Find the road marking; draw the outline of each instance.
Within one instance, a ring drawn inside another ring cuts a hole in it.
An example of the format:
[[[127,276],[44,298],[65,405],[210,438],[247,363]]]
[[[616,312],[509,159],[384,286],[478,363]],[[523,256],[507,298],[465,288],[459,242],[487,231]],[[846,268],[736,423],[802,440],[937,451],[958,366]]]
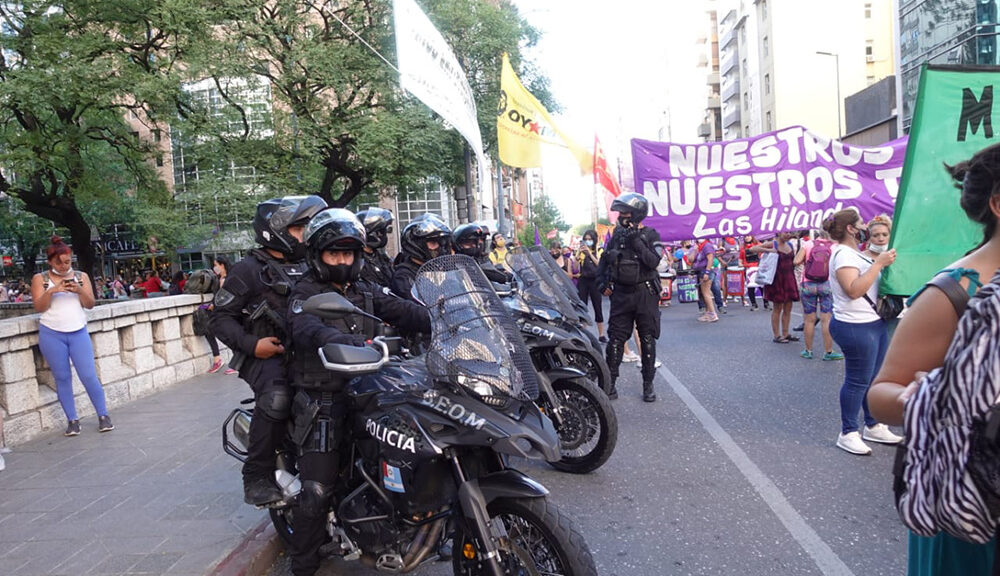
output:
[[[779,519],[790,534],[813,560],[822,573],[829,576],[854,576],[854,574],[786,499],[780,490],[747,455],[732,438],[679,380],[666,366],[661,366],[657,371],[700,422]]]

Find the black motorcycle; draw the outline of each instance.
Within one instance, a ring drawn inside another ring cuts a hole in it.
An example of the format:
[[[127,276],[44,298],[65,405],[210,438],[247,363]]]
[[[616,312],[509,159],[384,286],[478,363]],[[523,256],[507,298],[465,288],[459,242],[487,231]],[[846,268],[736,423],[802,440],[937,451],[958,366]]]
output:
[[[539,385],[522,339],[495,292],[472,259],[461,255],[434,259],[419,270],[414,290],[431,314],[433,331],[425,357],[394,362],[384,339],[376,338],[372,348],[329,344],[318,351],[332,378],[351,379],[344,387],[351,402],[351,432],[344,449],[349,456],[338,480],[328,526],[333,552],[348,560],[361,559],[383,572],[406,573],[438,557],[449,540],[455,575],[551,574],[597,575],[590,551],[570,520],[545,498],[549,491],[526,475],[506,465],[506,455],[547,461],[559,459],[559,442],[551,421],[534,404]],[[296,483],[293,459],[279,454],[277,479],[287,498],[270,513],[278,533],[290,540],[294,535]],[[327,318],[363,313],[334,292],[311,297],[302,310]],[[240,457],[244,450],[229,439],[230,426],[239,440],[245,442],[249,412],[235,409],[223,428],[226,453]]]

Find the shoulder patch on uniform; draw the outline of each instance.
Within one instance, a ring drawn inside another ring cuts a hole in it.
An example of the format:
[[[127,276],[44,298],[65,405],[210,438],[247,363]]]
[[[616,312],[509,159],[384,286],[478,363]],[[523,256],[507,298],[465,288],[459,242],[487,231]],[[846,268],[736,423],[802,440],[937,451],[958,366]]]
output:
[[[236,296],[243,296],[249,293],[249,287],[243,279],[239,276],[230,275],[226,279],[223,289]]]
[[[214,304],[217,308],[222,308],[226,307],[233,302],[237,298],[234,294],[228,291],[228,281],[227,286],[218,290],[213,300]]]

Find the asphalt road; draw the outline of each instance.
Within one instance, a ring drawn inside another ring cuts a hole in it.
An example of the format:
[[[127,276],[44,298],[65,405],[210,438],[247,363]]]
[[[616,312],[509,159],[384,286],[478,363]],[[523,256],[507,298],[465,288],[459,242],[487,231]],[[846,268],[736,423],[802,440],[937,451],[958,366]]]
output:
[[[853,456],[834,447],[839,429],[839,393],[844,363],[800,359],[801,343],[777,344],[770,341],[769,313],[730,304],[730,312],[713,325],[696,322],[694,304],[678,304],[664,310],[658,356],[665,362],[656,379],[658,402],[644,405],[640,397],[641,382],[636,364],[623,364],[619,401],[614,401],[620,428],[617,450],[604,467],[587,476],[561,474],[544,465],[523,461],[516,464],[551,489],[551,500],[572,517],[587,540],[601,574],[610,576],[709,575],[896,575],[905,573],[906,534],[893,509],[891,482],[893,448],[872,443],[872,456]],[[319,572],[321,576],[376,573],[358,564],[330,559]],[[414,573],[425,576],[451,574],[450,563],[432,563]],[[287,558],[282,556],[269,574],[276,576],[290,575]],[[818,335],[814,350],[823,350]]]

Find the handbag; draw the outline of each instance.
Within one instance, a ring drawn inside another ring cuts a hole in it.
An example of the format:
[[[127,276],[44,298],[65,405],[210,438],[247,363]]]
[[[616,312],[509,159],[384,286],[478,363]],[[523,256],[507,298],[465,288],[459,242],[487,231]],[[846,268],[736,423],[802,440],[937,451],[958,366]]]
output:
[[[192,324],[194,334],[200,336],[206,336],[209,332],[210,314],[206,308],[199,307],[194,311]]]
[[[866,294],[863,297],[870,305],[879,317],[884,321],[889,321],[897,318],[903,309],[903,300],[901,296],[893,295],[887,295],[879,296],[877,303],[872,301]]]
[[[773,283],[778,266],[779,254],[771,252],[761,255],[754,282],[759,286],[766,286]]]

